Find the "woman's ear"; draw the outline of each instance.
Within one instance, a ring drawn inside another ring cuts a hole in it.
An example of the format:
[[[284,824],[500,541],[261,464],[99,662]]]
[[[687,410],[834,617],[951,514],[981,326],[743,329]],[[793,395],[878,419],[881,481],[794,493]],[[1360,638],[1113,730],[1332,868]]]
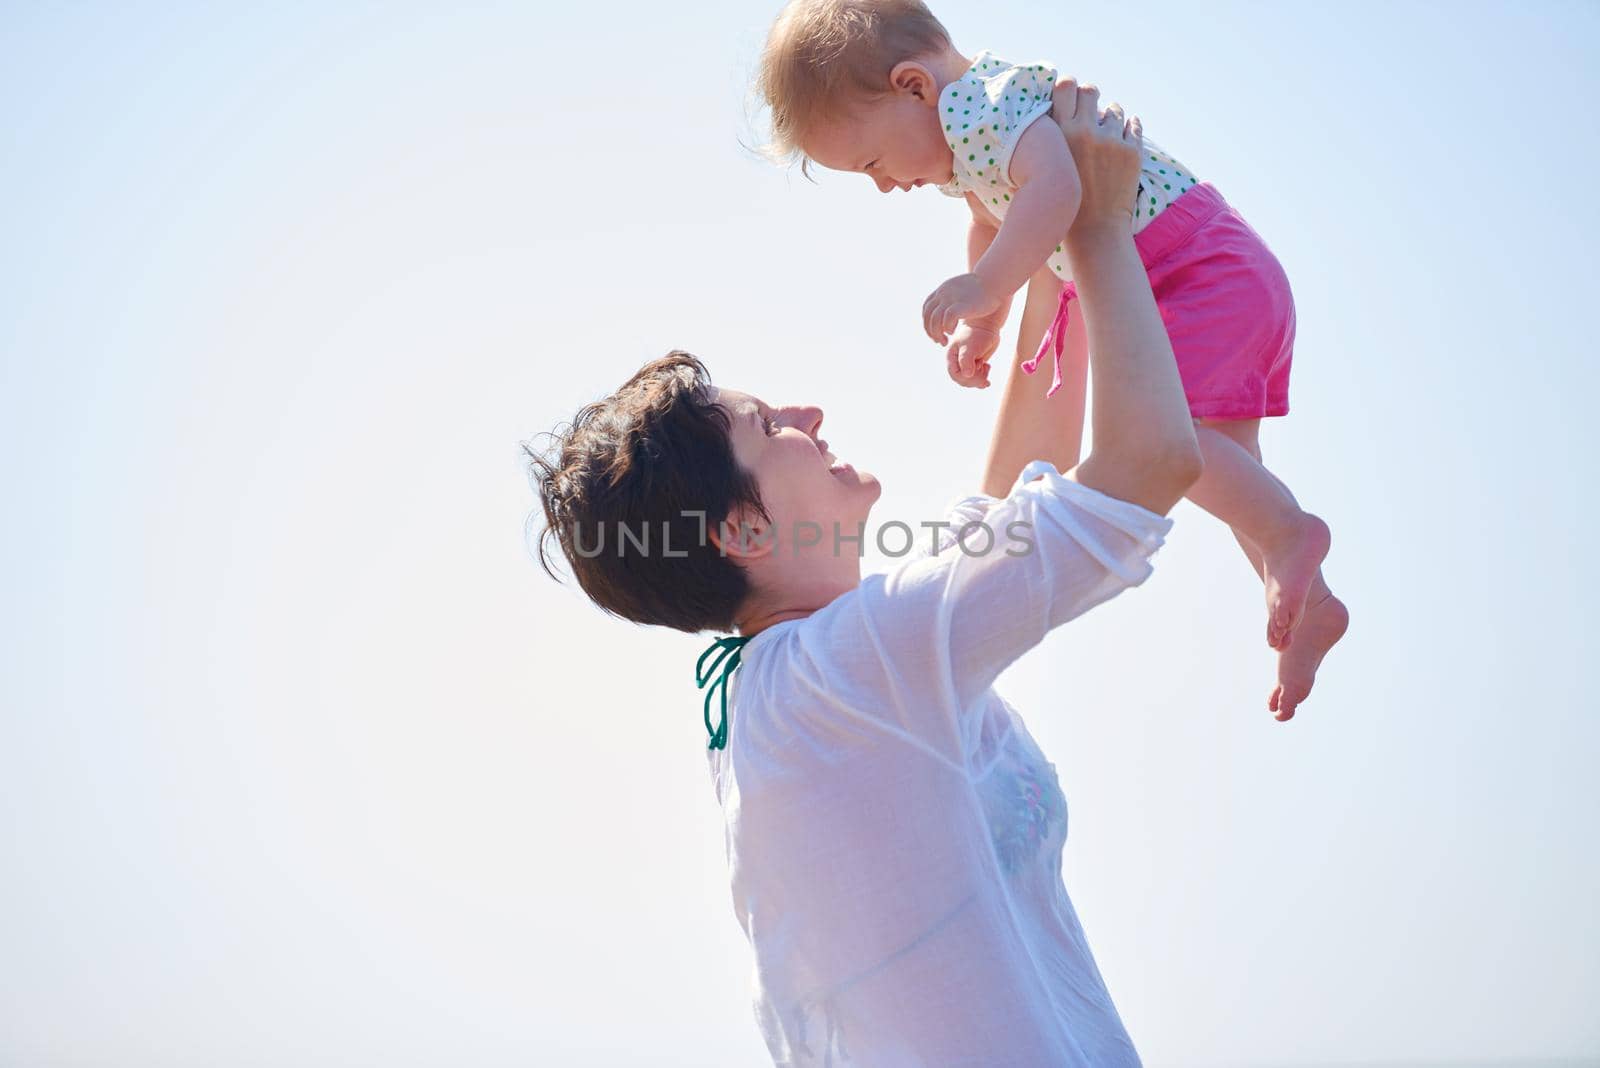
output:
[[[912,60],[897,63],[889,75],[890,88],[893,93],[909,95],[929,105],[937,104],[938,86],[930,70],[922,63]]]
[[[747,508],[741,508],[716,525],[708,529],[708,537],[723,556],[741,561],[758,558],[769,554],[773,551],[776,541],[776,528],[770,521]]]

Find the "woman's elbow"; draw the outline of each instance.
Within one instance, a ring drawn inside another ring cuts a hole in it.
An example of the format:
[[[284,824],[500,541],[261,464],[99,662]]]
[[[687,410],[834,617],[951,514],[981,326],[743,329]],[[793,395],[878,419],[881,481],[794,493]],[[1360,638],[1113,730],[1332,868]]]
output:
[[[1125,452],[1104,448],[1093,451],[1076,469],[1077,480],[1093,489],[1163,515],[1170,511],[1188,492],[1202,474],[1203,462],[1198,445],[1191,434],[1186,441],[1180,437],[1168,442],[1156,444],[1145,442],[1141,448]]]
[[[1198,445],[1190,434],[1187,441],[1180,437],[1168,442],[1147,445],[1137,462],[1140,504],[1164,514],[1185,496],[1202,474],[1203,462]]]
[[[1169,444],[1153,462],[1168,492],[1176,499],[1185,496],[1202,475],[1204,463],[1200,448],[1192,433]]]

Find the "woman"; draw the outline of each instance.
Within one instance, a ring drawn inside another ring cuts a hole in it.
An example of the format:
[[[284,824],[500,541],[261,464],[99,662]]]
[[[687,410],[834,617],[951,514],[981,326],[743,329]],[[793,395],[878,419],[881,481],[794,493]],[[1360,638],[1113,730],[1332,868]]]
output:
[[[1080,168],[1085,198],[1068,244],[1077,271],[1094,379],[1093,452],[1064,477],[1049,463],[1030,463],[1007,498],[973,497],[957,507],[940,553],[861,580],[857,537],[880,490],[874,477],[837,461],[819,434],[823,413],[810,406],[773,407],[746,393],[710,387],[697,360],[679,352],[649,365],[609,399],[586,408],[537,468],[548,524],[583,588],[604,609],[634,620],[690,630],[738,630],[740,638],[722,640],[724,714],[708,718],[711,770],[725,818],[735,909],[756,954],[759,1024],[778,1065],[1130,1065],[1139,1061],[1092,959],[1059,874],[1066,806],[1053,770],[991,684],[1000,671],[1056,626],[1143,579],[1170,523],[1163,517],[1199,474],[1199,453],[1174,361],[1129,229],[1138,167],[1138,125],[1113,106],[1101,114],[1094,89],[1058,88],[1055,112]],[[1002,492],[1026,459],[1075,460],[1078,422],[1019,390],[1009,393],[998,425],[985,489]],[[1056,291],[1042,282],[1028,315],[1047,315]],[[743,657],[729,697],[726,672]]]

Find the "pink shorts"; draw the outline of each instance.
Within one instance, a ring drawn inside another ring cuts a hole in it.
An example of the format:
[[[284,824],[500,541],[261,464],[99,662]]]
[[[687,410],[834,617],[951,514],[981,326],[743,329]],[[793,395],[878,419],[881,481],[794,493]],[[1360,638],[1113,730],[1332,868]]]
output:
[[[1286,414],[1296,320],[1292,294],[1285,272],[1266,244],[1211,184],[1201,183],[1182,195],[1134,238],[1168,333],[1192,415],[1197,419],[1239,420]],[[1034,358],[1022,366],[1030,374],[1052,349],[1056,363],[1050,394],[1061,384],[1060,357],[1065,338],[1069,304],[1077,297],[1074,284],[1065,284],[1056,318]]]

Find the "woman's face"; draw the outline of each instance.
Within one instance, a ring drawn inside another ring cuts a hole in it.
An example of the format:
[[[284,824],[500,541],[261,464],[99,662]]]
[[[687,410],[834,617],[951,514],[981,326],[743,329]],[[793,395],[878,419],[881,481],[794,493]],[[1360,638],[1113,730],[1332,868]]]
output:
[[[756,479],[763,503],[771,517],[777,541],[775,547],[789,556],[836,550],[835,534],[856,538],[882,488],[875,477],[837,459],[819,433],[824,416],[820,408],[809,406],[772,407],[752,395],[735,390],[717,389],[717,401],[729,412],[733,453],[740,465]],[[842,551],[857,556],[861,542],[846,542]]]

